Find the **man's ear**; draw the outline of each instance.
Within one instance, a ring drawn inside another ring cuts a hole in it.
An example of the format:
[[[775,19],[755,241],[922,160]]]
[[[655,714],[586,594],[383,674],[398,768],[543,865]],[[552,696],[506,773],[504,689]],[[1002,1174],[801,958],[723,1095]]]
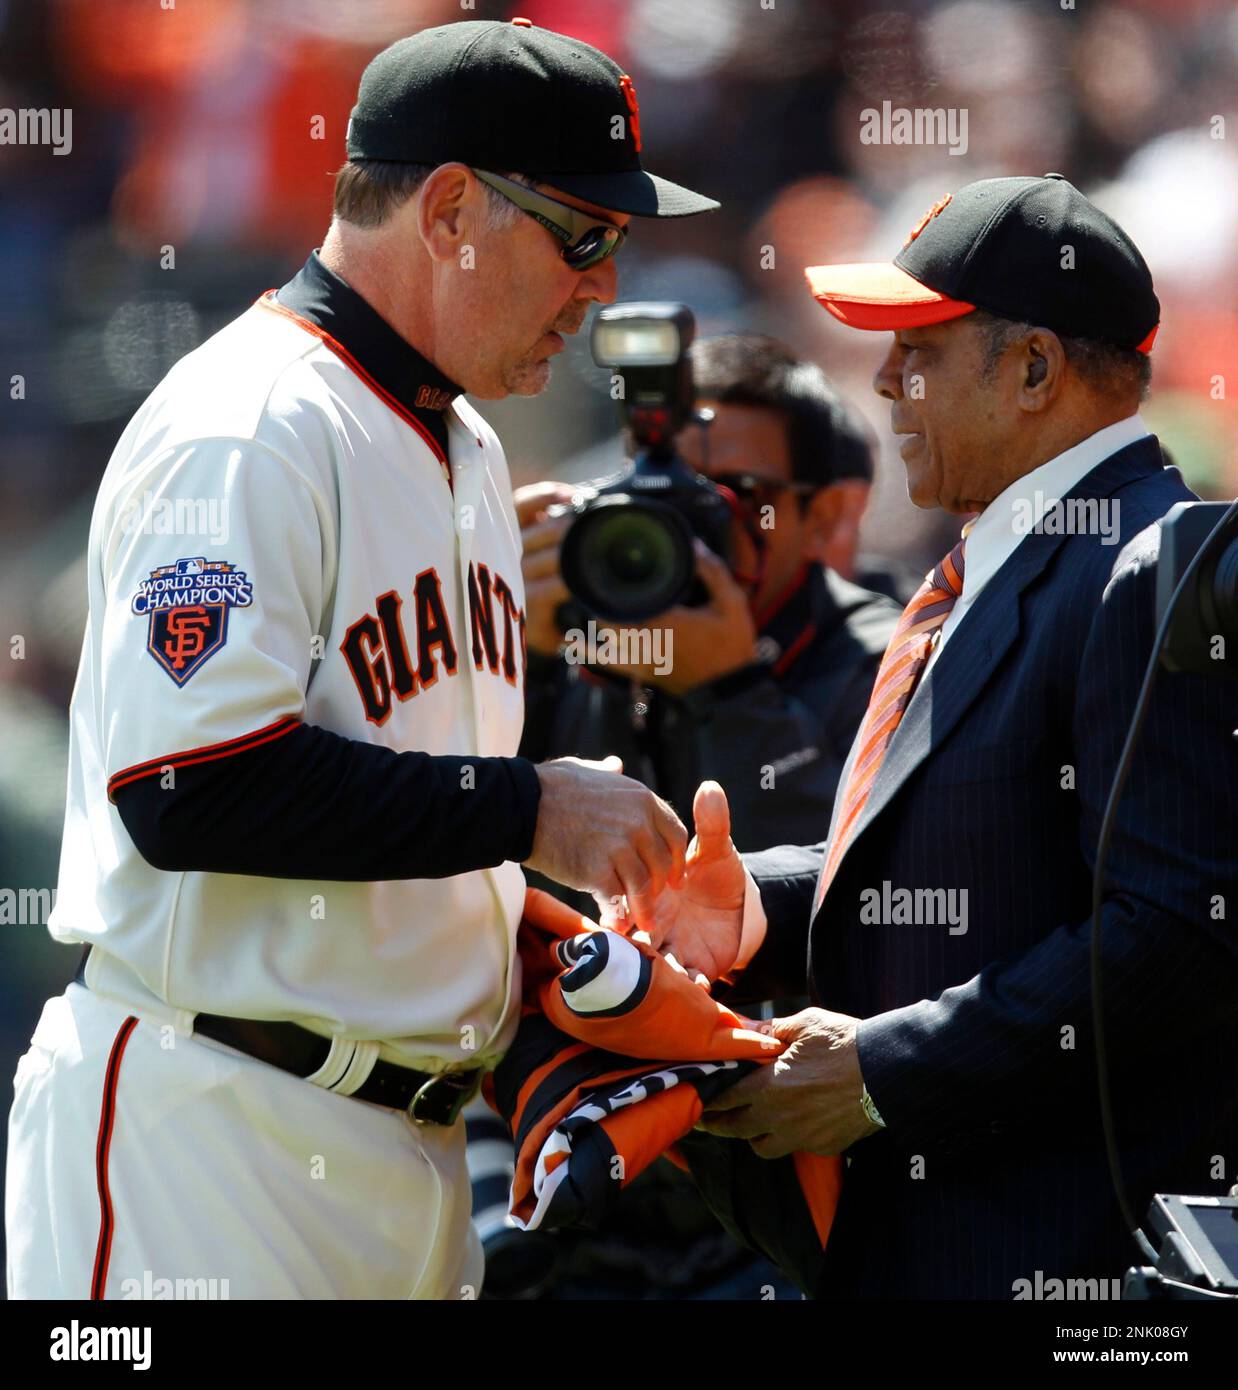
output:
[[[1037,328],[1024,342],[1019,364],[1022,375],[1018,388],[1018,405],[1030,413],[1038,413],[1051,405],[1063,389],[1066,366],[1065,352],[1057,335],[1050,330]]]
[[[808,562],[822,564],[834,570],[847,579],[854,574],[860,524],[867,505],[870,484],[860,479],[847,479],[819,488],[808,501],[804,519],[804,538],[803,559]]]
[[[431,258],[438,261],[459,260],[460,249],[468,238],[468,229],[473,220],[468,214],[475,208],[482,195],[476,178],[465,164],[452,163],[438,166],[424,181],[417,195],[416,215],[417,229]]]

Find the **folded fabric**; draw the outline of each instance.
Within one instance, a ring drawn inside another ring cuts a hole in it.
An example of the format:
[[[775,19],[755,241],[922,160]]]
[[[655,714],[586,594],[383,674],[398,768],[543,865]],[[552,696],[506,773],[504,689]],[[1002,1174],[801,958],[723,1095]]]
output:
[[[674,1151],[716,1095],[755,1067],[773,1061],[784,1048],[755,1022],[734,1013],[649,947],[591,921],[538,889],[528,889],[518,945],[523,971],[522,1018],[512,1046],[485,1085],[486,1098],[512,1129],[517,1155],[509,1210],[515,1224],[525,1229],[596,1225],[624,1186],[664,1153],[691,1168],[706,1193],[726,1189],[726,1223],[733,1232],[789,1269],[803,1288],[814,1279],[838,1201],[842,1161],[797,1153],[786,1160],[758,1161],[746,1143],[692,1134],[689,1163]],[[738,1195],[731,1177],[739,1169],[747,1176]]]

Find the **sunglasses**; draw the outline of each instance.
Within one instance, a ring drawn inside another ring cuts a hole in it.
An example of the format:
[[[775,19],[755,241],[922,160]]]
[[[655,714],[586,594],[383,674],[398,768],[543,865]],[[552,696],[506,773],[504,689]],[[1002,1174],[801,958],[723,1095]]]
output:
[[[711,482],[729,489],[740,499],[760,504],[774,501],[781,493],[789,493],[801,497],[808,497],[818,491],[821,485],[807,482],[778,480],[743,472],[708,475]]]
[[[479,179],[541,224],[564,244],[561,250],[562,259],[574,270],[584,271],[614,255],[621,247],[626,237],[626,229],[606,223],[599,223],[593,216],[490,171],[473,169]]]

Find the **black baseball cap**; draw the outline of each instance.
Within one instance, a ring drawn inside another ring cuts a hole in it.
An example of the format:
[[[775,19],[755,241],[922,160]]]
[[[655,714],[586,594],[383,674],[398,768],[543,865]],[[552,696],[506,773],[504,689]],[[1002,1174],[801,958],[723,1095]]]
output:
[[[840,321],[865,330],[897,330],[949,321],[979,308],[1002,317],[1043,326],[1065,336],[1093,338],[1145,352],[1150,351],[1159,324],[1160,308],[1146,263],[1127,233],[1060,174],[1053,172],[1042,177],[1003,177],[978,181],[940,199],[921,218],[893,263],[810,266],[805,272],[812,294]]]
[[[588,202],[637,216],[678,217],[718,208],[720,203],[642,170],[639,108],[632,80],[611,58],[584,42],[537,26],[523,17],[510,21],[460,21],[420,31],[385,48],[365,68],[347,130],[348,158],[436,164],[457,161],[488,170],[523,173]]]

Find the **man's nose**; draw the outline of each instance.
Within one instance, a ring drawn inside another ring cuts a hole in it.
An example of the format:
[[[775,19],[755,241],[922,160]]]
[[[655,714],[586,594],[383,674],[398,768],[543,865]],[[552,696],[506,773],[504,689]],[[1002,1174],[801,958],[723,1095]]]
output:
[[[617,267],[613,256],[581,273],[576,293],[577,298],[594,301],[604,304],[614,303],[617,292]]]
[[[893,343],[874,375],[873,388],[878,395],[892,401],[901,399],[903,395],[902,376],[903,354],[897,343]]]

